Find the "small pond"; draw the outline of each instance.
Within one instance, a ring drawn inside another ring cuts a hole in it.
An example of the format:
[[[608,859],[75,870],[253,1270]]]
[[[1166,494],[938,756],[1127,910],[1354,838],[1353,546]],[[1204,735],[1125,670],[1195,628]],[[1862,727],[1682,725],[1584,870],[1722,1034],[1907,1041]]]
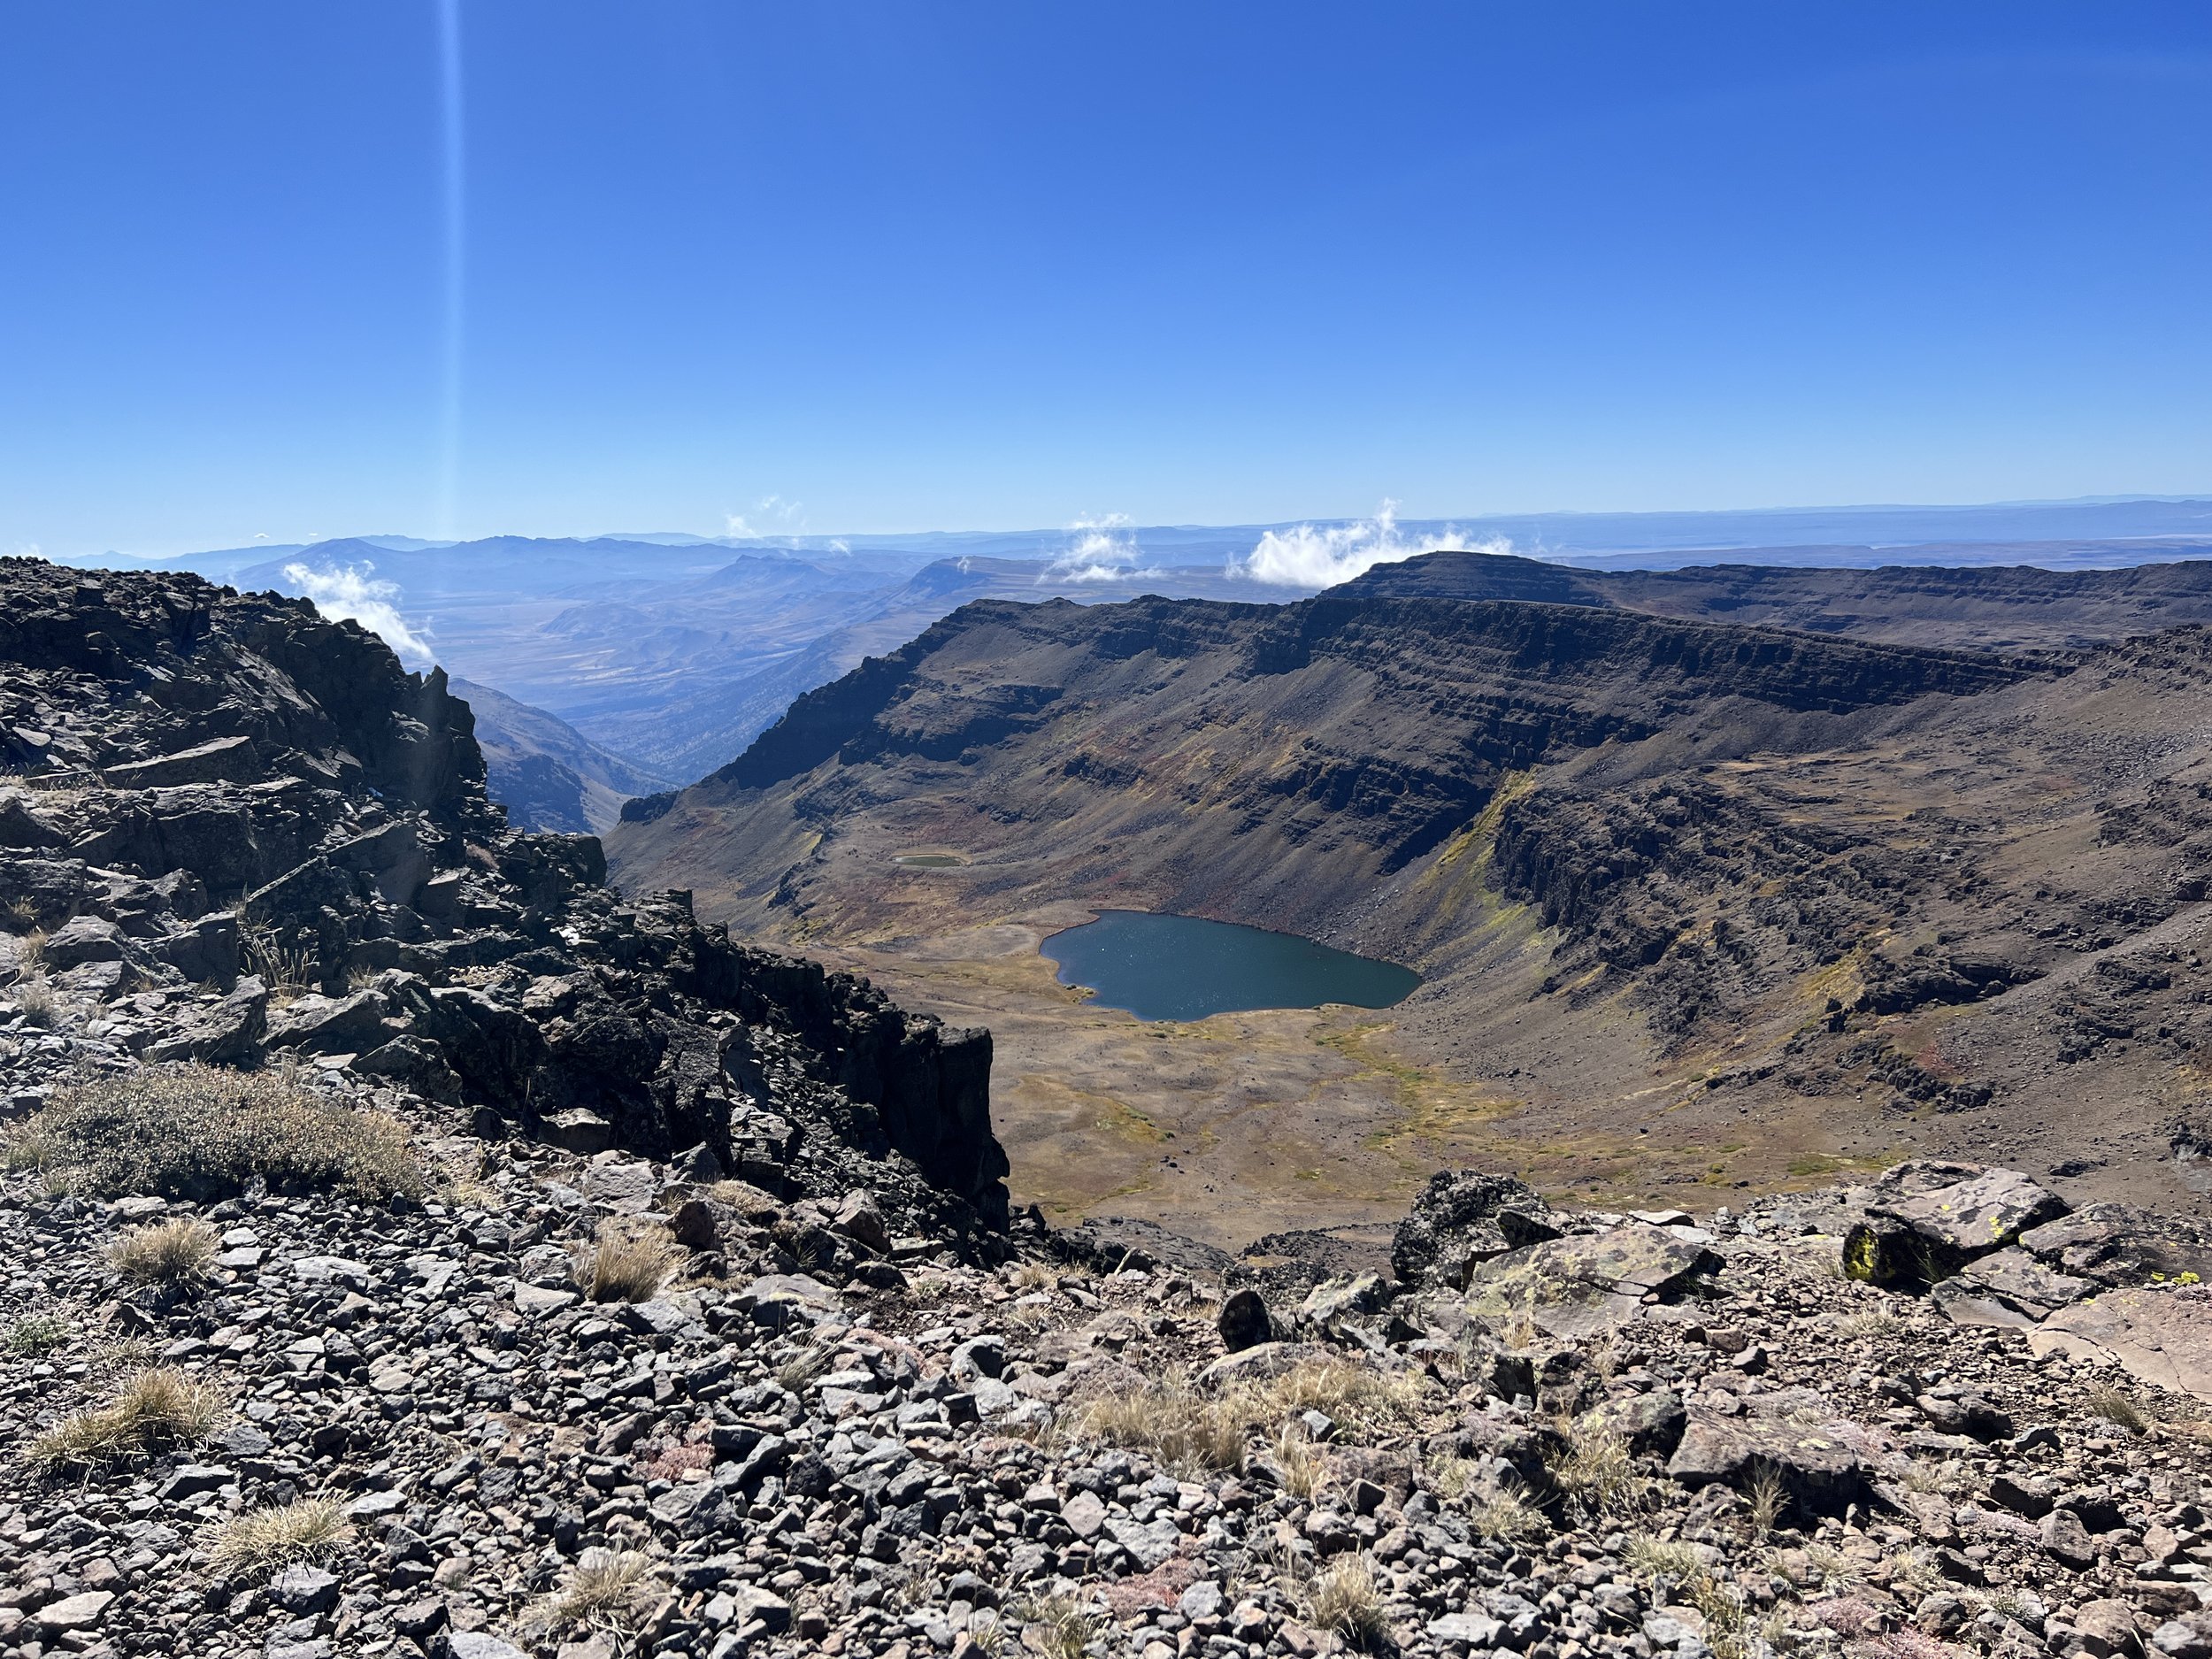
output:
[[[1422,983],[1418,974],[1397,964],[1340,951],[1294,935],[1186,916],[1108,910],[1097,920],[1053,934],[1042,943],[1041,954],[1057,965],[1061,983],[1092,988],[1100,1005],[1124,1010],[1147,1020],[1194,1020],[1223,1012],[1340,1003],[1381,1009],[1401,1002]]]

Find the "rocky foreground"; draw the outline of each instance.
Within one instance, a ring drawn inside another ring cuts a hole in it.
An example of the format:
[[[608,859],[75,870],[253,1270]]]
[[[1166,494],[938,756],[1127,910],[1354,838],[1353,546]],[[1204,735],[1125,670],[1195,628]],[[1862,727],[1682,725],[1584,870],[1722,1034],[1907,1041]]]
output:
[[[273,596],[0,560],[0,739],[23,784],[0,790],[0,1654],[610,1659],[618,1655],[1403,1654],[1935,1659],[1963,1650],[2210,1658],[2212,1243],[2189,1222],[2063,1202],[2018,1173],[1935,1162],[1711,1217],[1556,1211],[1517,1181],[1469,1172],[1433,1181],[1383,1263],[1291,1235],[1233,1257],[1137,1227],[1054,1232],[1008,1211],[987,1113],[988,1038],[905,1015],[862,982],[737,945],[673,895],[630,902],[604,887],[590,838],[514,835],[486,801],[467,710],[363,634]]]
[[[678,1179],[664,1164],[427,1132],[417,1149],[444,1183],[421,1204],[365,1205],[325,1196],[88,1202],[13,1176],[5,1205],[8,1471],[0,1489],[0,1652],[600,1658],[610,1654],[1310,1654],[1348,1647],[1420,1654],[1748,1655],[1811,1651],[1932,1659],[1947,1650],[2212,1655],[2212,1428],[2190,1394],[2136,1379],[2103,1349],[2011,1325],[1955,1325],[1929,1299],[1845,1279],[1844,1241],[1801,1201],[1775,1201],[1712,1225],[1552,1213],[1516,1185],[1475,1177],[1440,1187],[1400,1241],[1422,1289],[1368,1277],[1320,1282],[1300,1299],[1199,1283],[1138,1253],[1108,1272],[1050,1259],[1041,1240],[999,1268],[887,1233],[865,1192],[833,1207]],[[138,1456],[42,1471],[26,1450],[147,1367],[171,1368],[210,1402],[204,1424]],[[133,1285],[118,1266],[117,1240],[188,1216],[211,1229],[212,1256],[180,1279]],[[2056,1247],[2086,1272],[2138,1277],[2124,1228]],[[2137,1293],[2212,1332],[2212,1298],[2178,1283]],[[840,1242],[800,1272],[799,1241],[819,1232]],[[256,1551],[255,1525],[314,1519]],[[613,1236],[665,1247],[611,1263]]]

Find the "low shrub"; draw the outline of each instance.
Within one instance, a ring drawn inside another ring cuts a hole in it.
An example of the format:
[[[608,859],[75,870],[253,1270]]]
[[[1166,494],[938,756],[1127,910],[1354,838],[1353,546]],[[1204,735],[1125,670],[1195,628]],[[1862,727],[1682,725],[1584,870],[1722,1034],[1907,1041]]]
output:
[[[276,1190],[335,1190],[373,1202],[420,1197],[426,1187],[400,1125],[380,1114],[319,1099],[273,1075],[242,1073],[188,1063],[150,1066],[66,1090],[30,1120],[24,1135],[43,1167],[60,1170],[77,1189],[104,1196],[139,1194],[204,1200],[234,1194],[257,1176]]]
[[[11,1354],[22,1357],[39,1358],[66,1345],[76,1330],[70,1320],[55,1313],[26,1315],[9,1325],[0,1340]]]

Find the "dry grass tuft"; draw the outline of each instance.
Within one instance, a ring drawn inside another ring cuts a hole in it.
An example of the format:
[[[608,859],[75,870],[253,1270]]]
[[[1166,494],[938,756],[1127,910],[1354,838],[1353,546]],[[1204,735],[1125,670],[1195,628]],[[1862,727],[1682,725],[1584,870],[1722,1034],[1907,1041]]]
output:
[[[1631,1538],[1624,1554],[1631,1567],[1658,1585],[1674,1584],[1677,1594],[1702,1615],[1706,1622],[1705,1640],[1718,1659],[1747,1659],[1754,1644],[1743,1592],[1717,1578],[1691,1545],[1678,1541],[1663,1541],[1644,1533]]]
[[[1349,1431],[1373,1431],[1409,1418],[1416,1412],[1427,1379],[1417,1371],[1391,1371],[1349,1359],[1333,1358],[1300,1365],[1273,1380],[1256,1385],[1252,1390],[1255,1421],[1317,1409]]]
[[[1663,1540],[1652,1535],[1640,1533],[1629,1539],[1624,1555],[1632,1570],[1650,1578],[1682,1581],[1703,1570],[1701,1560],[1692,1545],[1677,1540]]]
[[[1525,1490],[1515,1482],[1503,1483],[1492,1497],[1471,1509],[1468,1517],[1470,1526],[1479,1537],[1512,1540],[1548,1531],[1550,1524],[1540,1508],[1530,1501]]]
[[[165,1367],[143,1371],[123,1386],[106,1405],[69,1417],[34,1441],[26,1456],[35,1466],[47,1472],[101,1468],[203,1440],[223,1414],[220,1395],[176,1369]]]
[[[654,1583],[652,1560],[641,1552],[595,1548],[585,1549],[549,1611],[555,1628],[585,1627],[610,1631],[626,1631],[635,1624]]]
[[[29,1025],[42,1029],[51,1029],[60,1020],[65,1006],[61,997],[50,986],[37,980],[25,980],[11,987],[8,994]]]
[[[1012,1263],[1007,1269],[1005,1275],[1007,1285],[1018,1294],[1039,1291],[1051,1292],[1057,1289],[1060,1282],[1059,1274],[1043,1263],[1030,1258]]]
[[[1549,1463],[1555,1485],[1598,1515],[1610,1515],[1637,1507],[1650,1484],[1639,1471],[1631,1447],[1624,1437],[1586,1420],[1560,1425],[1567,1443],[1564,1452]]]
[[[1838,1321],[1835,1328],[1839,1335],[1847,1340],[1893,1338],[1903,1333],[1907,1328],[1905,1322],[1886,1308],[1878,1308],[1848,1316]]]
[[[817,1346],[807,1348],[783,1363],[775,1372],[775,1380],[785,1392],[795,1396],[803,1394],[807,1388],[833,1368],[834,1350],[826,1347]]]
[[[297,1000],[303,993],[315,988],[313,955],[304,947],[287,947],[274,928],[242,912],[240,918],[240,938],[242,956],[249,969],[263,979],[274,1001],[280,1005]]]
[[[324,1556],[350,1532],[342,1507],[335,1499],[312,1497],[240,1516],[224,1530],[213,1553],[219,1564],[265,1572]]]
[[[1240,1471],[1245,1466],[1248,1429],[1251,1421],[1241,1396],[1209,1397],[1195,1391],[1183,1373],[1175,1371],[1141,1387],[1099,1396],[1084,1406],[1078,1418],[1079,1432],[1086,1437],[1116,1446],[1147,1450],[1165,1466],[1184,1471]]]
[[[236,1193],[257,1176],[279,1191],[335,1189],[369,1201],[419,1197],[426,1188],[400,1125],[382,1115],[319,1100],[272,1075],[242,1073],[196,1064],[154,1065],[65,1091],[30,1121],[23,1144],[35,1149],[38,1165],[65,1171],[79,1189],[110,1197],[131,1193],[204,1199]]]
[[[661,1225],[640,1227],[610,1220],[599,1228],[592,1252],[580,1263],[577,1280],[594,1302],[641,1302],[652,1300],[684,1262],[684,1254]]]
[[[1294,1594],[1309,1624],[1333,1634],[1355,1651],[1371,1651],[1383,1646],[1390,1632],[1383,1610],[1383,1599],[1371,1561],[1363,1554],[1338,1555],[1310,1577],[1294,1583]]]
[[[1772,1532],[1783,1515],[1788,1511],[1791,1502],[1787,1489],[1778,1471],[1763,1464],[1755,1474],[1747,1496],[1747,1517],[1755,1540],[1763,1540]]]
[[[2154,1420],[2133,1399],[2121,1390],[2107,1386],[2098,1386],[2091,1389],[2085,1398],[2085,1408],[2092,1414],[2113,1423],[2134,1434],[2147,1433],[2153,1427]]]
[[[1077,1597],[1064,1593],[1024,1601],[1014,1609],[1015,1617],[1023,1622],[1022,1645],[1042,1659],[1081,1659],[1087,1647],[1102,1626],[1102,1619]]]
[[[1201,1393],[1179,1370],[1118,1394],[1103,1395],[1087,1403],[1078,1418],[1077,1432],[1093,1440],[1150,1452],[1164,1464],[1185,1471],[1236,1471],[1244,1468],[1248,1436],[1256,1429],[1273,1431],[1307,1409],[1322,1411],[1354,1437],[1413,1416],[1426,1379],[1418,1372],[1392,1372],[1348,1360],[1333,1358],[1296,1367],[1280,1377],[1233,1386],[1215,1394]]]
[[[0,909],[0,928],[14,933],[27,935],[36,931],[37,910],[27,897],[18,897]]]
[[[107,1248],[107,1260],[119,1274],[133,1282],[180,1286],[195,1283],[205,1277],[219,1249],[219,1237],[212,1226],[198,1217],[181,1217],[141,1228],[120,1236]]]
[[[1283,1487],[1291,1496],[1310,1502],[1326,1483],[1327,1465],[1302,1426],[1288,1423],[1278,1432],[1271,1449],[1273,1461],[1281,1474]]]
[[[1955,1465],[1946,1463],[1932,1463],[1913,1459],[1908,1461],[1900,1475],[1900,1482],[1908,1490],[1916,1494],[1956,1496],[1965,1489],[1966,1482],[1962,1472]]]

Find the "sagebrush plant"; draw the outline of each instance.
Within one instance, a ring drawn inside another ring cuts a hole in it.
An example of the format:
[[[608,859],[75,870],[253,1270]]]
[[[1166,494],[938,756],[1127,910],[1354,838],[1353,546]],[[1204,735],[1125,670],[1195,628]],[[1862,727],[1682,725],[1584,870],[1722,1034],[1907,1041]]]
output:
[[[134,1230],[119,1237],[106,1248],[107,1260],[120,1276],[134,1282],[187,1286],[206,1277],[219,1250],[219,1237],[212,1226],[198,1217],[181,1217]]]
[[[598,1229],[591,1252],[580,1262],[579,1282],[594,1302],[641,1302],[652,1300],[682,1264],[685,1254],[662,1225],[639,1225],[610,1219]]]
[[[213,1551],[219,1564],[257,1571],[271,1571],[298,1563],[312,1561],[328,1555],[351,1532],[342,1504],[332,1497],[305,1498],[241,1516],[226,1526]]]
[[[97,1470],[204,1440],[221,1417],[225,1404],[216,1390],[172,1366],[145,1371],[126,1383],[104,1406],[72,1415],[35,1440],[26,1455],[42,1471]]]
[[[426,1183],[398,1122],[378,1112],[322,1100],[274,1075],[237,1072],[192,1062],[148,1066],[64,1091],[31,1119],[18,1145],[35,1149],[37,1165],[65,1173],[73,1188],[105,1197],[134,1194],[191,1198],[228,1196],[258,1177],[276,1190],[334,1190],[375,1202],[422,1196]]]
[[[75,1326],[69,1319],[58,1314],[43,1313],[26,1315],[9,1324],[2,1339],[9,1353],[22,1357],[41,1357],[66,1345],[75,1333]]]

